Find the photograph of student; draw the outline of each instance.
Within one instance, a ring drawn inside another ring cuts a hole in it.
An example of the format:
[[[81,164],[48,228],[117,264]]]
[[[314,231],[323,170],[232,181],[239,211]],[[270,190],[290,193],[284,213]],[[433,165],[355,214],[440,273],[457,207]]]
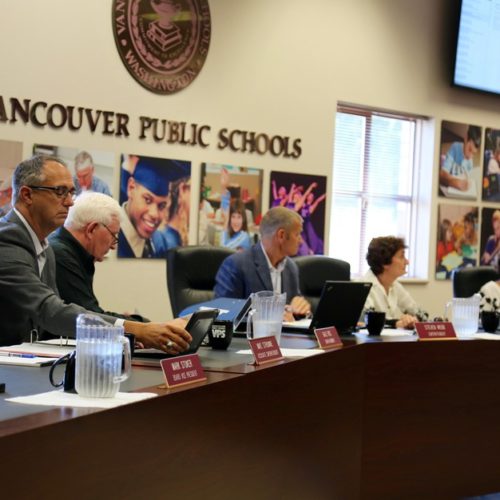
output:
[[[441,146],[439,180],[439,195],[448,197],[477,199],[478,189],[478,183],[480,179],[479,166],[479,153],[482,132],[481,127],[451,122],[443,121],[441,131]]]
[[[482,199],[486,201],[500,201],[500,130],[496,129],[486,128],[485,133],[484,168],[483,177],[483,188]]]
[[[500,248],[500,209],[484,208],[482,210],[481,241],[481,265],[489,265],[497,268],[499,264]]]
[[[170,183],[169,188],[168,204],[166,217],[158,229],[153,235],[153,243],[155,246],[157,254],[165,256],[168,249],[180,246],[184,246],[188,244],[189,223],[190,209],[190,200],[191,188],[190,177],[184,177]]]
[[[12,176],[15,166],[22,160],[23,148],[23,143],[15,141],[0,140],[0,217],[6,215],[12,207],[11,203],[12,191]]]
[[[164,258],[168,249],[168,244],[166,235],[155,234],[160,227],[168,225],[167,217],[169,213],[169,207],[176,207],[184,203],[179,198],[179,191],[184,196],[186,191],[189,199],[189,189],[176,190],[181,184],[175,182],[190,176],[190,163],[174,160],[132,155],[132,160],[126,155],[122,155],[121,185],[124,184],[123,177],[127,178],[126,185],[126,197],[121,191],[122,222],[119,236],[117,256],[124,258]],[[178,230],[173,226],[171,233]],[[174,191],[170,192],[171,185]]]
[[[227,235],[231,205],[238,200],[243,204],[245,210],[246,230],[252,244],[258,238],[259,224],[262,214],[262,170],[256,168],[242,167],[212,163],[203,163],[201,177],[201,197],[199,209],[198,243],[216,246],[222,246],[230,239]]]
[[[324,254],[324,233],[326,186],[326,177],[272,171],[271,176],[270,206],[283,206],[297,212],[303,219],[302,241],[297,255]]]
[[[226,226],[222,234],[222,246],[239,250],[249,249],[252,243],[248,231],[248,229],[245,206],[241,200],[235,200],[231,203],[226,225]]]
[[[84,150],[80,148],[65,147],[65,146],[35,144],[33,147],[33,154],[46,154],[56,156],[62,159],[72,172],[73,181],[75,185],[77,195],[84,191],[91,191],[103,193],[112,196],[112,190],[115,168],[116,157],[114,153],[94,150]]]
[[[438,207],[438,217],[435,278],[438,280],[450,279],[453,271],[456,269],[477,265],[478,253],[478,207],[456,205],[440,204]]]
[[[75,184],[76,194],[78,195],[83,191],[91,191],[105,194],[111,197],[111,193],[107,183],[95,175],[95,168],[92,156],[86,151],[81,151],[75,156],[74,163],[75,175],[73,179]]]
[[[386,320],[393,321],[397,328],[413,329],[416,321],[425,319],[428,315],[421,310],[415,301],[397,279],[406,274],[409,262],[405,254],[406,245],[402,238],[391,236],[373,238],[368,247],[366,259],[370,268],[360,281],[371,282],[372,286],[364,307],[364,311],[373,310],[386,313]]]

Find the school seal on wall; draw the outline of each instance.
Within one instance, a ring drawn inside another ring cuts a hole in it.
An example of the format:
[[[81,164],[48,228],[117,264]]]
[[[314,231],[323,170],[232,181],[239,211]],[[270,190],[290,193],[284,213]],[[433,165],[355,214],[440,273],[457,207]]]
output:
[[[135,80],[150,91],[160,94],[172,94],[186,88],[196,78],[203,66],[208,53],[211,33],[211,22],[208,0],[112,0],[112,20],[114,36],[117,48],[123,63]]]

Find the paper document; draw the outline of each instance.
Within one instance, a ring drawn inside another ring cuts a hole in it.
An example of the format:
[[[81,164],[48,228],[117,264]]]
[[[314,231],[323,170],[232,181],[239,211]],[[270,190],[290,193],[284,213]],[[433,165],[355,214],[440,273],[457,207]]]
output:
[[[65,392],[61,390],[57,390],[28,396],[17,397],[6,399],[6,401],[32,405],[60,406],[73,407],[106,408],[112,408],[123,405],[155,397],[158,395],[154,393],[128,393],[118,392],[114,398],[85,398],[81,397],[77,394]]]
[[[41,357],[37,356],[29,357],[24,357],[29,355],[15,355],[9,356],[8,353],[0,353],[0,365],[28,366],[35,367],[48,366],[54,363],[58,358]]]

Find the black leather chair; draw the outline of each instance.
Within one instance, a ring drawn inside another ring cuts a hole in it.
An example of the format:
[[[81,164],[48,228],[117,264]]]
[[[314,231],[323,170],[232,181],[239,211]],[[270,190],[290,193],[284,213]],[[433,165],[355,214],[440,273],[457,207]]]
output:
[[[167,287],[173,314],[176,318],[182,310],[191,305],[213,299],[213,290],[215,283],[215,276],[223,260],[235,251],[222,247],[198,246],[185,246],[170,249],[167,254]]]
[[[455,270],[452,276],[453,288],[453,293],[454,297],[469,297],[478,292],[483,285],[492,280],[495,281],[500,279],[500,276],[494,267],[487,266],[480,266],[476,267],[468,267]]]
[[[311,304],[313,312],[315,311],[320,298],[325,280],[350,281],[350,264],[342,260],[320,255],[314,255],[312,256],[300,256],[292,258],[299,268],[299,282],[301,291],[303,295]]]

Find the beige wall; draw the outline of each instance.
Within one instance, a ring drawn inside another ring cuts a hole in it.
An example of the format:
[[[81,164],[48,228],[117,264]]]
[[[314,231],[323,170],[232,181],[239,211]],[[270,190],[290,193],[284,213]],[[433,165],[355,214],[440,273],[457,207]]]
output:
[[[264,200],[268,199],[269,172],[274,169],[328,175],[331,189],[334,123],[336,104],[341,101],[427,115],[436,119],[433,190],[436,194],[439,127],[441,119],[497,127],[500,123],[500,97],[481,95],[450,87],[452,42],[452,1],[448,0],[262,0],[210,0],[213,31],[209,54],[202,72],[190,87],[172,96],[157,96],[142,88],[129,76],[116,51],[111,26],[111,2],[80,0],[26,0],[19,2],[0,0],[0,95],[91,107],[130,114],[132,124],[141,115],[210,125],[214,131],[224,127],[302,138],[303,155],[299,160],[218,151],[213,144],[207,149],[157,144],[151,140],[139,141],[136,129],[128,139],[104,137],[97,133],[42,130],[29,126],[0,123],[0,139],[23,141],[25,157],[35,142],[108,151],[171,157],[193,161],[193,185],[199,185],[200,165],[203,161],[264,168]],[[104,308],[120,311],[137,310],[156,320],[170,316],[165,280],[165,263],[156,261],[119,261],[113,256],[97,266],[96,291]],[[432,277],[437,209],[434,198],[431,221],[430,282],[423,284],[409,284],[408,288],[418,301],[433,314],[441,313],[442,305],[451,295],[451,283],[435,283]],[[192,211],[191,242],[196,238],[196,211]],[[199,190],[192,189],[194,207]],[[338,234],[338,240],[349,236]]]

